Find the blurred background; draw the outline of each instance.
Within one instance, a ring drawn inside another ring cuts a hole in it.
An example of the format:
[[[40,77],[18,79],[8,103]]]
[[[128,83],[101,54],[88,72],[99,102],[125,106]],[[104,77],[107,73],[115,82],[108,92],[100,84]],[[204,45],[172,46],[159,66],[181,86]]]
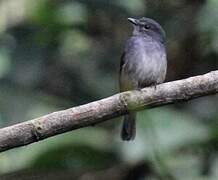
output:
[[[118,75],[120,58],[124,43],[132,31],[132,27],[127,21],[127,17],[140,17],[145,16],[156,19],[165,29],[167,36],[168,66],[167,81],[171,81],[205,73],[218,68],[218,0],[182,0],[178,1],[170,0],[49,0],[0,0],[0,128],[41,116],[51,112],[68,108],[110,96],[118,92]],[[104,123],[56,136],[34,144],[0,153],[0,179],[7,180],[50,180],[73,180],[184,180],[218,180],[218,174],[218,106],[217,95],[197,99],[189,102],[181,103],[148,110],[138,113],[137,128],[137,136],[134,142],[121,142],[120,137],[121,117]]]

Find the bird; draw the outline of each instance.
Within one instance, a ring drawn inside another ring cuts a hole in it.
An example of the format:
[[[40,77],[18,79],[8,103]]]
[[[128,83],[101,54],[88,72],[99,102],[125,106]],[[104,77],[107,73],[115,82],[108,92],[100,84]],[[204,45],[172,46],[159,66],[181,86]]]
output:
[[[156,85],[164,82],[166,74],[167,68],[167,60],[165,42],[165,32],[159,23],[152,19],[147,17],[137,18],[128,18],[128,20],[133,26],[133,33],[126,42],[124,46],[124,50],[121,57],[120,65],[119,78],[119,82],[120,92],[132,90],[139,90],[145,87],[153,86],[156,87]],[[125,141],[134,140],[136,133],[136,112],[130,110],[124,117],[121,133],[121,139]]]

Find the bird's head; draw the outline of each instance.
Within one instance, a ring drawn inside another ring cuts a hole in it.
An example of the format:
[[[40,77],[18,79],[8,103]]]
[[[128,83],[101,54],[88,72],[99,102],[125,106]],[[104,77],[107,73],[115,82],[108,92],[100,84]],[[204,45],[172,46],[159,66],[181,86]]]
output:
[[[155,20],[148,18],[143,17],[139,19],[132,18],[128,18],[128,21],[133,24],[134,29],[133,31],[133,35],[139,35],[150,36],[163,42],[164,42],[165,38],[165,33],[163,29],[160,24],[155,21]]]

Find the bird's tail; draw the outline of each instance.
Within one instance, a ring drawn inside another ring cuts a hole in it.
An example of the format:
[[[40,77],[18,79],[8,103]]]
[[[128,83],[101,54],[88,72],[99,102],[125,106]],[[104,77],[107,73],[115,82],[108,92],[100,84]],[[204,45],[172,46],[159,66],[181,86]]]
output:
[[[136,113],[132,112],[130,113],[129,114],[124,116],[123,126],[122,127],[121,136],[122,140],[129,141],[129,140],[133,140],[135,138],[136,132]]]

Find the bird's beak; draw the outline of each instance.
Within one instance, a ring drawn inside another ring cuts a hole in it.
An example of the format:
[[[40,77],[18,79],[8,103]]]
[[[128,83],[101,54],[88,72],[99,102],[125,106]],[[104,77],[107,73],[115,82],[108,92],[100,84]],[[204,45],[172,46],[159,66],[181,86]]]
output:
[[[138,20],[133,18],[128,18],[128,21],[133,24],[136,25],[138,24]]]

